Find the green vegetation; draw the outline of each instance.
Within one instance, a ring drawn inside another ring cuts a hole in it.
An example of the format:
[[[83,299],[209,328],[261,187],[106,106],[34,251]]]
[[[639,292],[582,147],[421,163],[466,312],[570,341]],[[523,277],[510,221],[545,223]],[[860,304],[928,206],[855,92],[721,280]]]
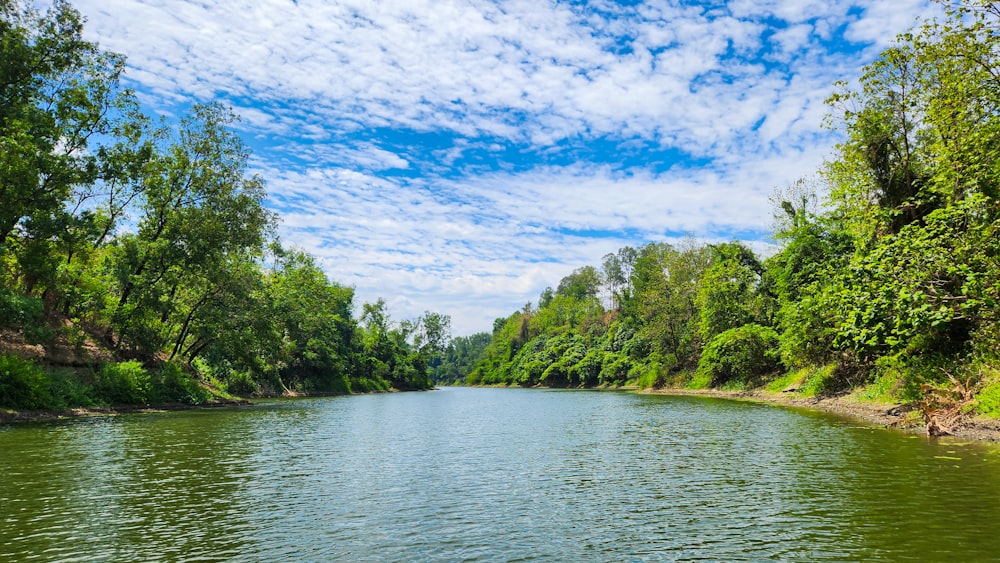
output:
[[[0,97],[0,331],[29,345],[68,341],[79,350],[93,343],[112,357],[85,373],[52,371],[11,356],[0,357],[0,407],[35,408],[107,403],[202,402],[210,398],[206,386],[230,393],[355,392],[429,388],[432,381],[470,384],[571,387],[619,386],[797,389],[803,396],[858,390],[860,398],[921,404],[929,420],[952,421],[938,412],[1000,415],[997,368],[1000,351],[1000,122],[1000,7],[968,0],[898,41],[863,71],[856,91],[844,85],[830,100],[831,124],[845,134],[836,154],[812,180],[803,180],[775,193],[777,253],[762,261],[745,244],[652,243],[606,255],[600,267],[582,266],[511,316],[495,320],[492,332],[449,340],[449,317],[429,312],[414,321],[392,322],[383,301],[365,304],[355,318],[353,289],[329,280],[308,253],[282,246],[274,235],[276,216],[264,209],[265,182],[248,174],[248,152],[231,128],[236,116],[218,105],[197,105],[178,123],[150,120],[119,82],[125,61],[81,38],[81,16],[61,0],[43,15],[16,2],[0,3]]]
[[[432,371],[444,356],[450,319],[431,312],[414,321],[392,322],[383,302],[365,305],[361,318],[354,318],[354,289],[329,281],[309,254],[282,246],[274,235],[277,218],[264,208],[265,181],[248,173],[249,152],[231,127],[238,118],[220,105],[196,105],[176,123],[143,116],[134,95],[120,84],[126,61],[82,38],[83,18],[66,1],[56,0],[44,14],[17,0],[0,3],[0,241],[0,339],[25,346],[70,347],[93,368],[69,372],[45,368],[10,355],[0,358],[0,407],[27,409],[166,402],[203,403],[216,393],[348,392],[430,388]],[[457,355],[448,365],[460,366],[469,359]],[[87,347],[104,353],[87,356]]]
[[[1000,349],[1000,77],[1000,7],[969,1],[947,6],[948,16],[901,37],[863,72],[856,92],[844,85],[830,100],[831,124],[846,135],[836,154],[813,180],[797,182],[775,195],[776,236],[781,250],[762,262],[742,243],[673,246],[657,242],[607,255],[600,269],[584,266],[541,295],[539,302],[496,322],[491,339],[468,384],[579,386],[635,384],[694,388],[763,386],[775,392],[794,387],[804,396],[851,391],[871,400],[915,402],[933,409],[950,400],[958,410],[1000,416],[996,375]]]

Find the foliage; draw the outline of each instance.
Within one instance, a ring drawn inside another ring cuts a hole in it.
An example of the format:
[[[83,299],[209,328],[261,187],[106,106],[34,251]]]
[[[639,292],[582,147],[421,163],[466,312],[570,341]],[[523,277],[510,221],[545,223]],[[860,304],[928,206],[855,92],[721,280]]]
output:
[[[976,403],[975,408],[977,413],[993,418],[1000,418],[1000,373],[996,370],[991,370],[988,374],[983,377],[981,387],[976,397]]]
[[[182,365],[197,364],[232,389],[248,393],[296,390],[350,393],[355,390],[420,389],[431,387],[429,372],[440,364],[448,344],[450,318],[430,311],[416,321],[389,322],[382,302],[380,321],[360,327],[353,315],[354,289],[329,281],[310,255],[282,247],[274,235],[276,217],[264,208],[265,181],[249,171],[250,154],[234,127],[239,118],[229,109],[217,104],[195,104],[181,118],[155,120],[143,115],[134,96],[120,85],[125,59],[83,39],[84,18],[65,1],[57,0],[44,14],[19,1],[6,2],[0,10],[0,101],[0,329],[20,331],[29,342],[45,341],[70,318],[75,343],[90,339],[107,345],[116,359],[140,361],[152,371],[144,375],[134,363],[98,368],[97,399],[107,402],[177,401],[195,403],[206,401],[205,391]]]
[[[43,321],[43,304],[41,299],[35,298],[12,292],[0,287],[0,329],[10,329],[21,330],[28,342],[37,343],[50,339],[52,335],[50,331]]]
[[[689,244],[682,248],[663,245],[648,245],[640,250],[633,266],[632,292],[622,311],[625,324],[633,328],[634,338],[623,346],[635,360],[653,354],[669,360],[666,367],[674,371],[692,369],[696,366],[703,339],[699,326],[702,302],[697,295],[704,285],[703,279],[712,262],[711,247]]]
[[[52,402],[45,408],[59,410],[76,407],[91,407],[98,404],[90,378],[77,369],[51,369],[44,372],[49,381],[49,387],[51,392]]]
[[[699,331],[703,341],[709,342],[722,333],[751,323],[769,324],[770,319],[770,300],[762,293],[761,280],[763,268],[750,249],[738,243],[711,246],[713,257],[712,263],[699,281],[696,301],[699,311]]]
[[[855,352],[863,359],[893,354],[905,350],[910,354],[949,353],[961,352],[980,325],[997,323],[998,289],[995,278],[987,274],[994,269],[1000,246],[996,221],[982,213],[990,207],[981,196],[971,196],[957,204],[931,212],[920,225],[908,225],[863,256],[854,260],[842,275],[843,284],[837,308],[842,315],[838,329],[838,344]]]
[[[781,368],[778,335],[773,329],[755,324],[746,324],[719,334],[710,341],[702,353],[697,372],[700,377],[709,377],[712,386],[719,386],[734,381],[745,383],[754,383],[760,381],[762,377],[776,372]]]
[[[655,362],[653,363],[644,365],[637,374],[636,385],[641,389],[651,389],[659,386],[660,382],[660,372],[659,367]]]
[[[205,403],[212,399],[212,394],[184,370],[183,366],[175,362],[163,362],[151,378],[150,393],[150,401],[154,403],[181,403],[195,405]]]
[[[472,372],[490,341],[491,335],[487,333],[477,333],[467,337],[460,336],[450,339],[437,365],[433,367],[432,378],[436,383],[452,384],[464,383],[466,376]]]
[[[114,362],[103,364],[94,374],[94,387],[98,398],[108,404],[117,405],[148,405],[152,384],[149,373],[140,362],[134,361]]]
[[[823,366],[813,366],[801,369],[806,374],[801,378],[802,383],[799,389],[799,393],[805,397],[813,397],[817,395],[823,395],[836,387],[836,378],[837,364],[828,364]]]
[[[248,371],[230,370],[226,378],[226,391],[237,396],[248,397],[254,396],[260,394],[261,390],[261,386],[252,376]]]
[[[49,408],[52,403],[52,396],[48,380],[44,372],[30,361],[7,355],[0,355],[0,407],[16,409],[38,409]]]

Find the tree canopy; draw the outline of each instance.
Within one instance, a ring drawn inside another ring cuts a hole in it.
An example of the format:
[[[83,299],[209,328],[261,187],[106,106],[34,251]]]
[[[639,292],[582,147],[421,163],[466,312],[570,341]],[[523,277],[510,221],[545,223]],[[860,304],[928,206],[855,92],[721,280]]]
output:
[[[446,353],[450,322],[448,316],[429,312],[416,322],[391,323],[383,301],[364,305],[361,318],[355,318],[354,289],[329,280],[311,255],[281,245],[274,233],[278,218],[265,207],[266,181],[249,171],[250,152],[232,127],[239,117],[220,104],[196,104],[177,121],[153,120],[142,113],[134,95],[120,84],[126,60],[82,38],[83,18],[67,1],[57,0],[43,13],[20,1],[0,1],[0,223],[0,329],[48,347],[61,342],[97,342],[127,367],[105,371],[118,383],[151,376],[144,370],[165,363],[178,365],[237,393],[336,392],[429,388],[431,367]],[[112,402],[127,397],[146,400],[150,394],[125,392],[110,383],[103,388]],[[170,368],[171,381],[188,376]]]
[[[988,398],[1000,394],[998,306],[1000,302],[1000,40],[1000,7],[972,1],[945,4],[946,15],[897,38],[861,75],[857,89],[841,84],[830,100],[830,122],[845,138],[817,176],[775,191],[775,253],[762,261],[742,243],[673,245],[654,243],[605,255],[600,269],[579,267],[537,303],[498,321],[481,360],[468,379],[470,383],[579,386],[630,382],[642,385],[750,385],[798,368],[821,375],[811,390],[826,391],[868,385],[884,398],[917,400],[955,382]],[[1000,404],[985,398],[978,403],[986,411]]]
[[[149,396],[145,387],[132,385],[143,369],[162,364],[181,366],[240,393],[285,391],[336,392],[429,388],[433,381],[532,386],[745,386],[787,382],[803,369],[814,393],[868,385],[884,398],[919,400],[951,382],[980,392],[979,408],[1000,410],[1000,95],[1000,8],[988,2],[943,3],[947,14],[900,37],[861,73],[856,88],[841,83],[829,100],[830,123],[844,138],[816,176],[777,190],[773,201],[777,249],[763,260],[746,243],[651,242],[605,255],[599,266],[581,266],[520,309],[494,322],[491,332],[451,339],[449,316],[428,311],[418,318],[394,322],[383,299],[355,308],[354,289],[329,280],[314,256],[282,245],[275,235],[277,217],[265,208],[266,183],[250,172],[248,150],[232,127],[238,117],[220,104],[197,104],[179,121],[156,121],[142,114],[134,95],[120,85],[125,59],[83,39],[81,15],[62,0],[43,13],[14,0],[0,2],[0,329],[34,343],[100,340],[121,364],[93,376],[117,396]],[[16,393],[34,405],[51,390],[24,391],[41,380],[25,368]],[[183,391],[181,369],[167,368],[157,381]]]

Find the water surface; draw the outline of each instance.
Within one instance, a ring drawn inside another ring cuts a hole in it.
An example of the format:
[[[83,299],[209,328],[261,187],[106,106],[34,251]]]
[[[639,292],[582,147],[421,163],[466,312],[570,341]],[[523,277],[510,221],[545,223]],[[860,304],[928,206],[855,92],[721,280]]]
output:
[[[262,402],[251,407],[119,416],[0,426],[0,561],[694,561],[698,560],[871,561],[968,561],[996,559],[1000,548],[1000,450],[996,446],[930,439],[870,427],[828,415],[711,398],[654,396],[607,392],[451,388],[430,392]]]

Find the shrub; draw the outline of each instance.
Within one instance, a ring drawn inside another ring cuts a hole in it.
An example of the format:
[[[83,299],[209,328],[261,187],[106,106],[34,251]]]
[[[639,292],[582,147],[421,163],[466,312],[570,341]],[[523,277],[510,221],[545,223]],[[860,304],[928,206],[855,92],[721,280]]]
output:
[[[697,371],[697,376],[710,378],[711,386],[719,386],[732,381],[749,384],[756,383],[764,376],[778,371],[781,367],[778,335],[773,329],[755,324],[747,324],[721,333],[714,337],[705,348],[702,354]]]
[[[108,363],[102,365],[95,375],[95,390],[99,398],[110,404],[132,405],[147,404],[150,396],[151,383],[149,374],[137,360],[128,362]]]
[[[832,363],[823,366],[807,368],[804,368],[806,374],[802,381],[799,391],[802,396],[809,397],[826,394],[837,388],[836,381],[837,364]]]
[[[607,385],[619,385],[624,383],[627,379],[631,363],[628,357],[619,353],[609,353],[604,356],[600,376],[601,383]]]
[[[259,394],[261,390],[259,384],[253,378],[248,371],[235,370],[231,370],[225,378],[226,384],[226,391],[234,395],[245,397]]]
[[[93,387],[77,372],[71,369],[61,369],[47,372],[52,396],[52,409],[64,409],[72,407],[90,407],[96,404]]]
[[[47,375],[38,366],[27,360],[12,356],[0,355],[0,406],[16,409],[37,409],[52,408],[52,396]]]
[[[5,328],[21,330],[26,340],[30,343],[40,343],[52,339],[52,330],[43,322],[43,304],[41,299],[22,295],[0,288],[0,328]]]
[[[641,389],[648,389],[655,388],[661,385],[660,372],[660,367],[659,363],[655,361],[642,364],[635,364],[629,372],[630,378],[635,380],[637,386]]]
[[[211,393],[199,384],[189,373],[185,372],[182,366],[174,362],[163,362],[152,381],[149,398],[152,402],[163,403],[181,403],[194,405],[204,403],[211,399]]]
[[[353,380],[352,388],[352,392],[365,393],[370,392],[389,391],[389,385],[383,380],[374,380],[369,378],[361,377]]]
[[[995,378],[986,382],[977,395],[976,411],[980,414],[994,418],[1000,418],[1000,378]]]
[[[712,379],[710,374],[697,371],[691,376],[691,379],[686,383],[685,388],[694,390],[703,389],[709,389],[712,385]]]

